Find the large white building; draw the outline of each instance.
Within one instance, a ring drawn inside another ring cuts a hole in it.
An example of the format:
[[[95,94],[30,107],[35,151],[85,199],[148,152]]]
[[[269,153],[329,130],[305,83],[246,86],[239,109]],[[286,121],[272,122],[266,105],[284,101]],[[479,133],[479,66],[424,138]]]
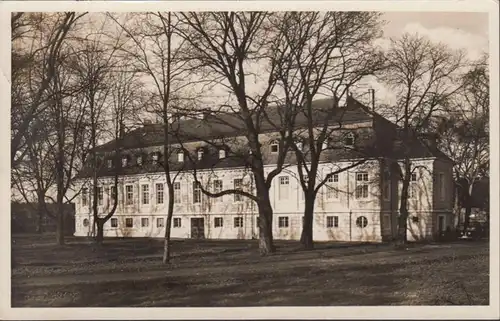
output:
[[[346,144],[369,146],[370,159],[364,164],[333,176],[318,195],[316,201],[313,230],[315,241],[381,241],[390,239],[396,235],[401,185],[398,172],[388,164],[401,161],[404,147],[411,151],[413,171],[410,187],[408,239],[431,239],[452,224],[453,185],[451,160],[438,150],[431,139],[415,138],[410,146],[404,146],[399,139],[397,126],[367,108],[350,96],[344,107],[338,107],[342,122],[342,134]],[[218,191],[229,188],[241,188],[252,189],[252,176],[241,160],[228,155],[226,151],[200,140],[185,138],[183,148],[192,152],[189,158],[179,150],[168,159],[175,170],[171,177],[177,175],[174,185],[174,211],[171,234],[175,238],[247,239],[258,238],[257,206],[250,200],[238,195],[228,195],[218,198],[210,198],[204,195],[194,182],[191,159],[196,159],[197,176],[207,189]],[[121,143],[126,151],[121,162],[117,198],[117,211],[105,225],[104,236],[109,237],[164,237],[168,197],[162,165],[163,127],[159,124],[151,124],[135,130],[125,136]],[[273,228],[275,239],[299,239],[301,235],[304,199],[295,166],[289,166],[273,180],[270,193],[274,213]],[[102,155],[99,169],[98,205],[100,216],[105,215],[113,205],[112,193],[115,169],[112,153],[115,141],[98,147]],[[87,168],[80,173],[78,184],[83,187],[76,205],[76,236],[86,236],[92,233],[92,206],[90,182],[93,169]],[[325,149],[319,175],[325,175],[338,168],[346,167],[359,159],[360,155],[347,148],[343,151]],[[208,117],[203,119],[178,120],[179,126],[209,137],[215,133],[235,137],[242,135],[226,128]],[[275,168],[277,145],[271,130],[262,134],[262,148],[266,158],[266,170],[271,171]],[[332,100],[317,100],[314,105],[319,109],[331,105]],[[331,119],[334,127],[339,119]]]

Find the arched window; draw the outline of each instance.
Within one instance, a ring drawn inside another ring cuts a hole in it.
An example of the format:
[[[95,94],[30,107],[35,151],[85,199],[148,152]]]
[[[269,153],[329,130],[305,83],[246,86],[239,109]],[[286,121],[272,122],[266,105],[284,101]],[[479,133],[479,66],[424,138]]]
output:
[[[222,159],[226,157],[226,150],[222,148],[220,149],[219,150],[219,159]]]
[[[361,228],[365,228],[367,226],[368,222],[367,218],[365,216],[361,216],[356,219],[356,225]]]
[[[177,161],[180,162],[184,162],[184,152],[181,150],[180,149],[177,153]]]
[[[344,142],[345,146],[350,146],[350,147],[354,146],[355,141],[355,137],[353,133],[350,132],[346,134],[344,138]]]
[[[275,140],[273,140],[272,142],[271,140],[270,147],[270,152],[274,154],[277,153],[278,153],[279,149],[279,142]]]

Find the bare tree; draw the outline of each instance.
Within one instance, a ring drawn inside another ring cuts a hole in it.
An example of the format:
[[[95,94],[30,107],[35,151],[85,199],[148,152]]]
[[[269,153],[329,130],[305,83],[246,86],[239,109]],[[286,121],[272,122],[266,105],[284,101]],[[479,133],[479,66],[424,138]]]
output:
[[[185,55],[191,66],[204,81],[204,89],[224,91],[229,97],[227,102],[222,102],[212,108],[201,108],[210,115],[210,125],[207,117],[206,128],[210,133],[211,138],[198,134],[197,139],[216,146],[221,138],[238,136],[239,144],[223,144],[229,149],[228,154],[241,158],[244,154],[246,159],[241,165],[252,172],[254,190],[244,190],[236,188],[213,192],[200,185],[202,192],[210,197],[218,197],[229,194],[241,195],[256,202],[259,215],[259,248],[262,256],[275,251],[273,244],[272,227],[273,212],[270,201],[269,192],[272,180],[283,170],[288,144],[287,136],[291,134],[288,124],[290,109],[284,108],[276,114],[279,109],[269,107],[277,102],[273,93],[277,80],[275,73],[278,65],[285,63],[285,52],[277,51],[277,44],[283,36],[281,31],[273,28],[270,20],[275,13],[263,12],[216,12],[198,13],[191,12],[176,14],[180,21],[176,30],[186,42]],[[280,145],[275,167],[269,172],[265,169],[266,159],[262,149],[262,134],[271,127],[279,135]],[[280,118],[279,124],[270,125],[268,112],[272,112]],[[263,84],[260,88],[252,90],[248,87],[252,82]],[[199,184],[196,175],[194,180]]]
[[[403,160],[392,160],[397,165],[401,164],[401,177],[402,185],[400,206],[398,222],[398,243],[404,243],[407,239],[408,195],[411,176],[416,167],[412,165],[410,157],[412,142],[421,134],[426,132],[433,117],[444,111],[451,98],[462,86],[457,79],[464,63],[464,52],[457,52],[440,43],[436,44],[425,38],[418,35],[405,34],[399,39],[390,41],[392,45],[387,54],[387,65],[384,73],[381,78],[394,92],[396,96],[396,103],[391,110],[397,124],[401,127],[400,136],[403,147]]]
[[[443,151],[455,161],[454,173],[457,192],[456,199],[459,211],[458,218],[460,219],[461,208],[465,208],[465,218],[463,226],[464,230],[469,226],[472,202],[472,195],[476,182],[482,177],[489,177],[489,74],[487,60],[488,56],[484,55],[480,60],[473,64],[472,68],[463,75],[464,86],[459,90],[450,104],[450,109],[437,123],[437,130],[440,135],[440,145]]]
[[[11,166],[16,167],[26,154],[27,141],[26,137],[31,124],[49,104],[45,104],[50,98],[47,92],[55,74],[61,49],[70,31],[85,13],[66,12],[50,14],[44,13],[14,13],[11,20],[12,32],[12,90],[11,101],[12,105],[11,112]]]
[[[345,147],[343,143],[346,130],[343,123],[346,108],[339,108],[339,100],[345,97],[349,89],[367,75],[372,75],[383,67],[383,59],[372,43],[381,33],[380,14],[368,12],[290,12],[276,20],[277,27],[283,30],[283,41],[279,49],[289,52],[289,60],[278,69],[279,86],[284,93],[284,104],[294,107],[289,124],[294,130],[290,145],[295,152],[299,181],[305,195],[304,221],[301,242],[307,248],[313,248],[313,220],[314,208],[317,195],[323,187],[329,188],[327,182],[334,175],[348,170],[364,163],[361,145]],[[350,149],[352,156],[359,160],[350,165],[336,170],[326,175],[321,175],[321,164],[338,158],[346,148]],[[320,103],[314,102],[315,98],[323,96],[333,97]]]

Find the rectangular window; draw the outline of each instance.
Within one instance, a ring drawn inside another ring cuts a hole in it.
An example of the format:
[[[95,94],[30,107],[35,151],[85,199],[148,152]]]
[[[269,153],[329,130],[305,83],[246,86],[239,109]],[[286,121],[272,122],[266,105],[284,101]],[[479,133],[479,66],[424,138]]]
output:
[[[326,198],[329,199],[333,199],[333,198],[337,199],[339,195],[338,190],[338,174],[334,174],[334,175],[329,177],[327,181],[327,184],[325,184],[326,190]]]
[[[149,218],[141,218],[141,227],[148,227],[149,225]]]
[[[278,217],[278,220],[279,228],[288,228],[289,226],[289,218],[286,216],[281,216],[283,217]]]
[[[243,180],[241,179],[234,179],[233,181],[235,191],[236,190],[242,190]],[[236,194],[234,194],[234,202],[241,202],[242,200],[242,195]]]
[[[144,184],[141,186],[142,194],[142,204],[145,205],[149,205],[149,196],[150,198],[149,190],[149,186],[148,184]]]
[[[413,199],[417,198],[418,190],[417,179],[417,175],[416,173],[412,173],[410,177],[410,180],[408,190],[408,198]]]
[[[81,198],[82,202],[82,206],[84,207],[88,206],[88,190],[87,188],[83,188],[82,190],[82,194]]]
[[[176,228],[180,228],[182,226],[181,222],[181,218],[173,218],[173,227]]]
[[[215,217],[214,220],[214,227],[218,228],[223,227],[223,218],[221,217]]]
[[[384,172],[383,176],[382,189],[382,193],[383,199],[387,201],[390,200],[391,196],[391,178],[389,173],[388,172]]]
[[[200,184],[196,182],[193,182],[193,203],[201,203],[201,191]]]
[[[439,198],[441,201],[445,200],[446,193],[445,186],[446,188],[445,181],[445,177],[444,173],[438,173],[438,182],[439,194]]]
[[[127,185],[125,186],[126,194],[126,205],[132,205],[134,204],[133,189],[133,185]]]
[[[117,197],[117,191],[116,186],[112,185],[114,186],[110,186],[110,197],[113,202],[116,201]]]
[[[242,228],[243,226],[243,218],[241,217],[235,217],[234,220],[234,227],[237,228]]]
[[[157,218],[156,221],[156,226],[160,228],[164,227],[164,218]]]
[[[173,183],[174,195],[174,204],[177,203],[177,204],[181,203],[181,186],[180,182],[175,182]]]
[[[356,198],[359,199],[364,198],[368,198],[368,173],[364,172],[360,172],[356,173]]]
[[[327,228],[338,227],[339,224],[339,220],[338,216],[327,216],[326,218],[326,222]]]
[[[214,193],[220,193],[222,190],[222,180],[214,180],[213,183],[213,187]],[[223,197],[218,197],[214,199],[215,202],[219,202],[222,201]]]
[[[116,218],[111,218],[111,227],[117,227],[118,225],[118,219]]]
[[[133,226],[133,219],[131,218],[126,218],[125,220],[125,224],[127,228],[132,228]]]
[[[104,192],[103,187],[97,187],[98,201],[98,205],[101,206],[103,205],[104,196]]]
[[[284,200],[288,199],[289,185],[289,177],[287,176],[280,176],[279,179],[279,194],[278,196],[280,200]]]
[[[163,204],[164,202],[164,184],[162,183],[156,183],[156,204]]]

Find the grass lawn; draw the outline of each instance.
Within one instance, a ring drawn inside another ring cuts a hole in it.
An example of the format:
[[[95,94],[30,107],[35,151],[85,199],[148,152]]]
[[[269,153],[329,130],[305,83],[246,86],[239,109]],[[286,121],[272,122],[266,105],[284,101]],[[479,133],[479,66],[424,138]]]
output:
[[[161,239],[106,239],[103,247],[96,247],[85,239],[71,237],[63,248],[54,245],[54,236],[13,236],[12,245],[12,307],[95,307],[129,307],[133,306],[162,307],[175,306],[179,307],[286,306],[398,305],[489,305],[489,250],[487,242],[460,242],[444,244],[413,245],[404,250],[396,250],[388,245],[329,243],[319,243],[313,251],[303,251],[297,242],[277,241],[277,254],[267,257],[258,256],[257,241],[237,240],[178,240],[173,243],[174,256],[169,266],[161,265],[162,243]]]

